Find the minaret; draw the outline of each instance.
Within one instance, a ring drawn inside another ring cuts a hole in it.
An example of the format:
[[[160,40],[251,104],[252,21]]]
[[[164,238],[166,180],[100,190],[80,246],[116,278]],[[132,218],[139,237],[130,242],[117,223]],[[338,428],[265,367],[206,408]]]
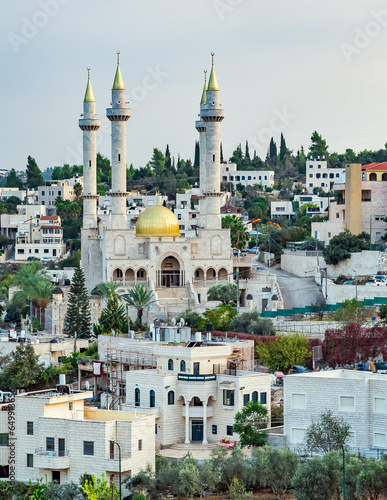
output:
[[[200,201],[200,216],[201,226],[204,227],[206,210],[205,198],[203,194],[206,188],[206,123],[201,119],[195,122],[196,129],[199,133],[200,168],[199,173],[200,195],[199,197]],[[206,108],[206,103],[207,81],[206,76],[207,70],[204,70],[205,79],[204,86],[201,99],[200,108],[200,112]]]
[[[112,182],[112,191],[110,194],[112,198],[112,229],[127,229],[126,203],[126,122],[129,120],[131,113],[130,109],[126,107],[125,94],[125,90],[121,74],[119,62],[119,56],[120,52],[117,52],[117,67],[112,90],[112,98],[111,107],[106,110],[107,117],[111,122],[111,148]]]
[[[83,224],[83,228],[97,228],[97,200],[98,198],[96,190],[96,133],[100,126],[100,120],[96,118],[96,106],[90,80],[90,68],[87,68],[88,74],[88,80],[83,105],[83,118],[79,120],[79,126],[83,132]]]
[[[201,120],[205,123],[206,131],[206,179],[204,189],[206,215],[205,220],[205,229],[221,229],[220,200],[220,179],[221,173],[220,168],[220,123],[224,118],[225,112],[220,106],[220,96],[214,66],[214,53],[211,53],[212,59],[212,66],[206,93],[206,103],[205,107],[201,112]]]

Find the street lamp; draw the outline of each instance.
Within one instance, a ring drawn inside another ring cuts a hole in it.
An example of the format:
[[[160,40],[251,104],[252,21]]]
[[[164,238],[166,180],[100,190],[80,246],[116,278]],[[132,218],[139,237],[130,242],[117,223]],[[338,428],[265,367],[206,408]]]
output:
[[[115,441],[111,441],[112,443],[117,445],[119,450],[119,499],[122,500],[122,495],[121,478],[121,448],[119,444]]]

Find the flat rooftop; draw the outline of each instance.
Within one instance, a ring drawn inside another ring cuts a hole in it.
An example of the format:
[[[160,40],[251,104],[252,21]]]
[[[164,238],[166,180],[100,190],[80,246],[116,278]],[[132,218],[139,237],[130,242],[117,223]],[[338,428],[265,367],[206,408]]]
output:
[[[286,378],[289,377],[317,378],[344,379],[360,380],[369,379],[378,380],[387,382],[387,375],[374,373],[370,371],[347,370],[341,369],[335,370],[329,370],[317,372],[313,372],[300,374],[295,374],[287,375]]]

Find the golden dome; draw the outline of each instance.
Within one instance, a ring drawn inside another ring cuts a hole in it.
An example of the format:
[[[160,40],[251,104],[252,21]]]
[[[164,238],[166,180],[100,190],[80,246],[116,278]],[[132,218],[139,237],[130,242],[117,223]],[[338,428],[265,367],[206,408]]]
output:
[[[180,236],[179,231],[179,224],[176,215],[170,210],[162,205],[157,204],[146,209],[139,217],[136,224],[136,236],[155,237],[176,237]]]

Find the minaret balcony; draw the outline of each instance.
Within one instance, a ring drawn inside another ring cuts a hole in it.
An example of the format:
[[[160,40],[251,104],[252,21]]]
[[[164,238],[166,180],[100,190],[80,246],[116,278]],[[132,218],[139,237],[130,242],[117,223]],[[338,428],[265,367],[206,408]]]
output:
[[[79,122],[79,126],[81,129],[82,130],[98,130],[100,127],[100,120],[98,119],[80,119]]]
[[[106,115],[109,120],[112,121],[128,121],[131,115],[131,110],[128,108],[108,108],[106,111]]]
[[[223,109],[206,109],[201,111],[201,115],[200,116],[203,122],[220,122],[224,119],[225,115],[225,110]]]

